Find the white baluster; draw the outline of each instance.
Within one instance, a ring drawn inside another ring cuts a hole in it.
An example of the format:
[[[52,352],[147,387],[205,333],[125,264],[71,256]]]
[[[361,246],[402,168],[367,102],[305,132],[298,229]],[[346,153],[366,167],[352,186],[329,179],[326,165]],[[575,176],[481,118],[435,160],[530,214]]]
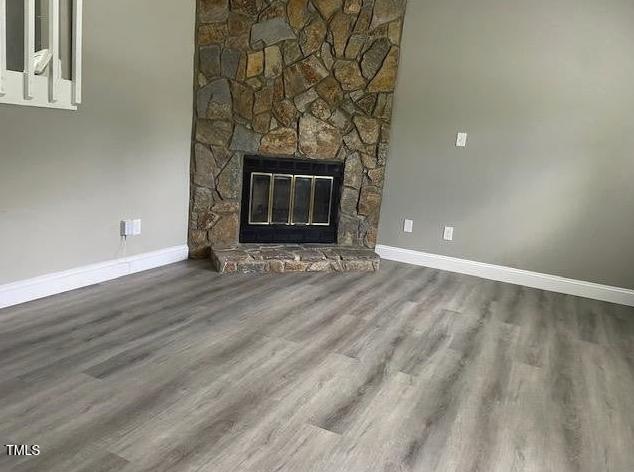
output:
[[[83,4],[83,0],[73,0],[73,56],[72,67],[73,71],[72,90],[72,102],[75,106],[81,103],[82,90],[82,86],[81,82],[82,78],[82,26]]]
[[[49,102],[54,103],[57,101],[57,94],[59,63],[59,4],[60,0],[49,0],[49,50],[52,55],[49,67]]]
[[[6,43],[7,39],[6,26],[6,0],[0,0],[0,96],[4,96],[6,92],[6,86],[5,82],[6,78]]]
[[[24,100],[31,100],[33,97],[34,58],[35,40],[35,0],[25,0],[25,10],[24,14],[25,24],[24,32],[25,36],[24,45]]]

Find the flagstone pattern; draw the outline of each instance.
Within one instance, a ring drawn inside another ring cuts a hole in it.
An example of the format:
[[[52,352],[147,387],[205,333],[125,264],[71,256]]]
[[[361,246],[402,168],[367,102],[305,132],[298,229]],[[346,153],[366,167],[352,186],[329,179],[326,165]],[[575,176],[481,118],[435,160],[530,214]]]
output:
[[[375,245],[389,144],[393,97],[397,74],[405,0],[199,0],[197,18],[197,55],[189,234],[191,257],[209,257],[211,248],[218,251],[238,246],[242,180],[242,161],[245,154],[303,159],[337,160],[345,163],[345,178],[341,201],[337,246],[373,249]]]

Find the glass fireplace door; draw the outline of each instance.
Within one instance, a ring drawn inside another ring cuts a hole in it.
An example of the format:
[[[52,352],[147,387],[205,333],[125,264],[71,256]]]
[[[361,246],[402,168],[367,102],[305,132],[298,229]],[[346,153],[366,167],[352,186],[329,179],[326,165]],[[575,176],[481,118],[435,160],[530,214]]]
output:
[[[255,172],[251,174],[249,210],[249,225],[289,225],[326,226],[330,225],[334,181],[333,177],[323,176],[279,174]]]

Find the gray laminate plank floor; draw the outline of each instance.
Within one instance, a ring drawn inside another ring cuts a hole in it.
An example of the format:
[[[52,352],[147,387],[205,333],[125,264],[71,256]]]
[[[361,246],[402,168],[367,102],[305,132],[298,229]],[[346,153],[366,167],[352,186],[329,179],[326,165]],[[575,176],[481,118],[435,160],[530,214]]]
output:
[[[0,471],[85,472],[208,472],[515,471],[598,471],[634,472],[634,309],[423,268],[385,262],[378,274],[217,275],[203,262],[185,262],[0,311],[0,443],[40,445],[41,455],[28,457],[0,456]]]

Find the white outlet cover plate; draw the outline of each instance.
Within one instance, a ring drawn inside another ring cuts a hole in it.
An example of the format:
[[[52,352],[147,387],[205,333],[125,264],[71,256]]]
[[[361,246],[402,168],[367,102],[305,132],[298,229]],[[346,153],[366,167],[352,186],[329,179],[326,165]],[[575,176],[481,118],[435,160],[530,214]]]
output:
[[[132,234],[135,235],[140,235],[141,233],[142,228],[141,219],[136,219],[132,220]]]
[[[405,219],[404,222],[403,231],[407,233],[412,233],[413,231],[413,220],[407,219]]]
[[[444,229],[443,235],[443,239],[447,241],[453,241],[453,239],[454,227],[450,226],[445,226]]]
[[[129,219],[127,220],[121,220],[120,225],[120,231],[121,235],[126,237],[131,236],[141,235],[141,219]]]

